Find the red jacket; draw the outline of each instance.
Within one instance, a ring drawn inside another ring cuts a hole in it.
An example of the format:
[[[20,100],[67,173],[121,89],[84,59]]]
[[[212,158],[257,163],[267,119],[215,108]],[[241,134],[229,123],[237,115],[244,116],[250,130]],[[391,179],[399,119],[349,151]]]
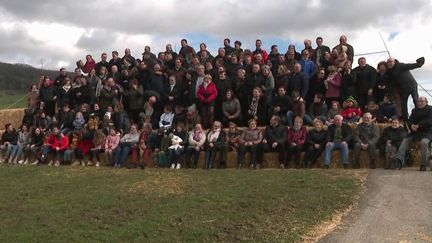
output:
[[[198,91],[197,95],[199,100],[203,103],[209,105],[213,103],[213,102],[216,98],[218,94],[218,91],[216,85],[212,82],[210,82],[207,86],[207,88],[204,87],[204,83],[200,85]]]
[[[302,126],[300,130],[298,131],[296,131],[292,128],[288,129],[288,144],[295,142],[297,145],[301,145],[305,143],[307,135],[307,131],[305,126]]]
[[[89,73],[90,73],[92,69],[96,69],[96,63],[92,58],[91,60],[86,62],[83,68],[83,72],[88,74]]]
[[[58,147],[60,151],[64,151],[68,149],[69,145],[69,138],[66,136],[65,136],[61,139],[57,137],[55,138],[54,142],[51,146],[51,148],[55,150]]]
[[[349,119],[354,117],[357,116],[361,117],[362,116],[362,112],[360,108],[356,107],[347,107],[342,110],[341,115],[342,115],[344,119]],[[355,113],[355,115],[351,115],[351,113]]]

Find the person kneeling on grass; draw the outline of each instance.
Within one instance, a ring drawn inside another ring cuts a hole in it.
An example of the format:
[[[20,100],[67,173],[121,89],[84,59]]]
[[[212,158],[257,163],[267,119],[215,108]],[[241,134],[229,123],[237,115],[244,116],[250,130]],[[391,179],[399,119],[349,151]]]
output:
[[[333,120],[333,124],[328,127],[326,140],[326,144],[324,162],[325,168],[329,168],[331,161],[331,154],[334,149],[340,149],[342,153],[342,162],[345,170],[349,165],[349,149],[348,144],[352,137],[352,132],[350,126],[343,122],[343,117],[340,115],[336,115]]]
[[[257,162],[258,153],[259,145],[262,140],[262,134],[261,130],[257,126],[257,122],[254,118],[248,121],[248,128],[244,129],[244,130],[240,137],[240,145],[238,154],[237,169],[239,169],[243,167],[246,152],[250,151],[251,157],[250,168],[256,169],[260,167]]]

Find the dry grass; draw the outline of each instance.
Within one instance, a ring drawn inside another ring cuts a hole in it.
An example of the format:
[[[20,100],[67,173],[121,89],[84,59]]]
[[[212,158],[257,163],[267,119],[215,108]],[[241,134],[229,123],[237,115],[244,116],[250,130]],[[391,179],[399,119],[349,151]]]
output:
[[[335,230],[337,226],[341,225],[342,218],[350,212],[356,207],[357,207],[360,196],[364,193],[365,189],[365,185],[369,171],[367,170],[358,170],[354,173],[353,177],[357,179],[358,184],[359,184],[361,189],[361,193],[357,195],[355,199],[351,205],[346,208],[342,210],[336,211],[330,220],[325,221],[318,225],[313,228],[310,233],[303,237],[303,242],[308,243],[317,242],[325,236]],[[335,178],[347,173],[341,172],[337,173],[333,173]],[[352,171],[349,172],[351,175]]]

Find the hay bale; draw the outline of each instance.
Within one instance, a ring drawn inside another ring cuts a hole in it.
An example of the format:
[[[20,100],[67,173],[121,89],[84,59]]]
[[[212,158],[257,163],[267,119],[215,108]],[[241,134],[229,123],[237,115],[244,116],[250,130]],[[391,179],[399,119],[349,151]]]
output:
[[[20,126],[21,126],[22,121],[24,114],[24,109],[20,108],[21,109],[8,109],[0,110],[0,119],[1,129],[3,129],[5,124],[10,123],[16,128]]]

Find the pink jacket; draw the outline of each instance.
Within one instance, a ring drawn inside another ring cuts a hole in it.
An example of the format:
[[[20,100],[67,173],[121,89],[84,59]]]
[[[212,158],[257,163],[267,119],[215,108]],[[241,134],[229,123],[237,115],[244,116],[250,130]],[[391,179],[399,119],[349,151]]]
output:
[[[329,83],[328,81],[328,87],[325,96],[328,98],[340,98],[340,93],[342,81],[342,77],[341,77],[340,73],[336,73],[331,79]]]
[[[113,135],[115,136],[108,135],[106,139],[105,146],[105,150],[111,149],[112,150],[116,149],[119,144],[120,138],[118,135]]]

